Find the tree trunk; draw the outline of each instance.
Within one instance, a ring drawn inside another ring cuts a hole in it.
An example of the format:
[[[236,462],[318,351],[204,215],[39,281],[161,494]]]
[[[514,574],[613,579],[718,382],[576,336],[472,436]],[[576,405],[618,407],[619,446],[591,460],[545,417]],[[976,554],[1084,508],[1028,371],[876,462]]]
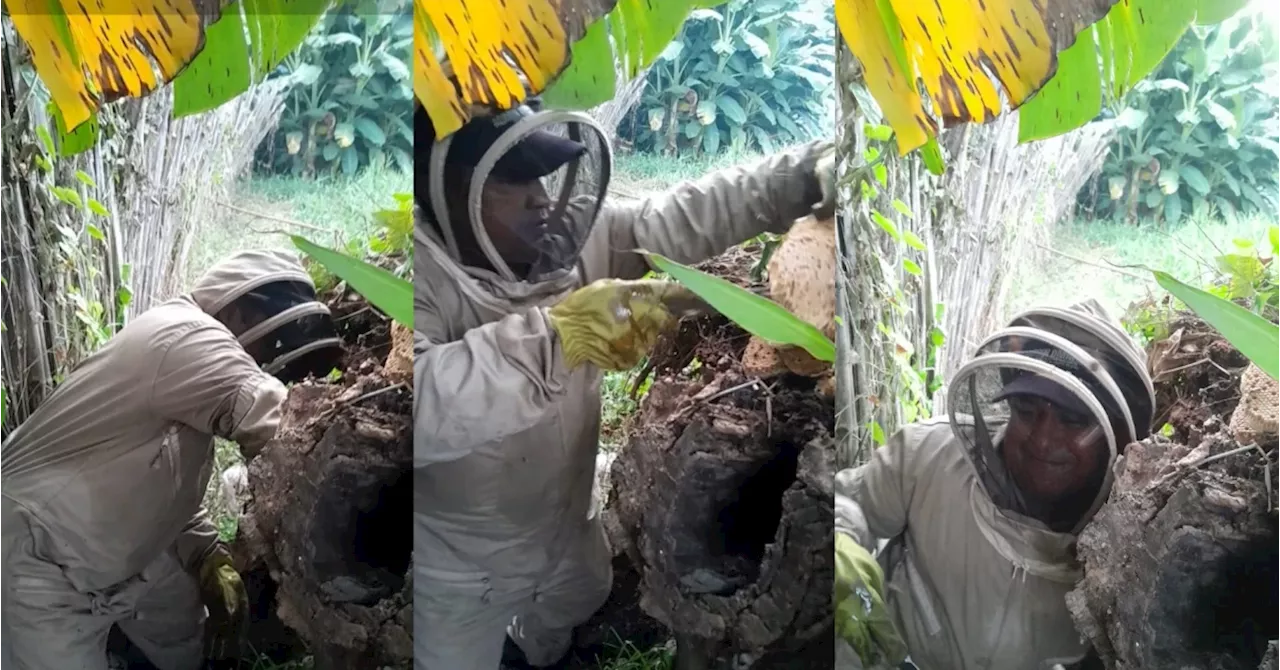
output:
[[[747,334],[719,315],[686,319],[675,334],[665,336],[651,357],[655,378],[641,409],[629,422],[629,442],[614,461],[607,523],[615,549],[624,551],[641,575],[641,608],[677,634],[682,662],[688,663],[690,646],[697,650],[695,667],[707,662],[739,664],[778,652],[825,646],[826,663],[830,657],[833,502],[833,404],[816,391],[814,379],[786,375],[769,386],[743,374],[741,360]],[[746,287],[753,257],[735,252],[705,264],[703,268]],[[697,372],[685,371],[696,358]]]
[[[1239,373],[1249,362],[1199,318],[1183,313],[1169,325],[1169,336],[1152,344],[1147,355],[1157,391],[1156,426],[1167,420],[1173,428],[1172,440],[1158,435],[1129,446],[1109,500],[1081,535],[1078,545],[1086,576],[1068,596],[1068,606],[1081,634],[1094,645],[1107,669],[1180,670],[1189,666],[1217,670],[1275,669],[1263,660],[1278,635],[1276,493],[1270,470],[1274,465],[1276,442],[1275,384],[1242,385]],[[1265,418],[1262,431],[1236,415],[1256,407]],[[1257,446],[1241,450],[1241,441]]]
[[[248,465],[250,496],[233,549],[239,569],[261,584],[258,616],[249,642],[259,651],[292,651],[279,623],[299,637],[315,658],[315,670],[373,670],[379,668],[409,668],[412,664],[412,389],[403,382],[393,383],[382,363],[391,344],[387,326],[360,298],[332,301],[331,310],[343,327],[348,353],[340,380],[299,383],[289,391],[277,437]]]

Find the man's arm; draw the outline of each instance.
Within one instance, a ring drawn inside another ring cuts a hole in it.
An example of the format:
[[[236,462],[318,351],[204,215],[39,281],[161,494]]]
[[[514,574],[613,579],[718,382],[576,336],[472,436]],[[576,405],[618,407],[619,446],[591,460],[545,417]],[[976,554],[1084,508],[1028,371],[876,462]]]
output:
[[[162,352],[151,386],[150,405],[157,415],[183,423],[201,432],[237,442],[246,459],[252,458],[275,434],[280,420],[281,406],[287,394],[286,388],[278,379],[264,372],[227,330],[212,322],[183,326],[188,329],[181,334]]]
[[[607,207],[601,214],[601,240],[607,240],[609,262],[607,276],[624,279],[640,278],[649,270],[647,263],[635,250],[642,249],[660,254],[682,263],[697,263],[764,232],[784,233],[795,220],[810,214],[813,206],[823,200],[822,187],[814,173],[818,158],[831,144],[827,142],[813,142],[771,156],[751,165],[728,168],[676,186],[667,191],[636,202]]]
[[[449,342],[433,341],[432,335],[415,329],[414,373],[415,383],[414,459],[416,468],[462,458],[477,447],[523,431],[543,421],[563,393],[571,373],[564,361],[559,338],[553,331],[544,308],[529,308],[467,331],[460,340]]]
[[[845,533],[869,551],[875,551],[877,540],[893,538],[906,531],[911,501],[921,469],[926,466],[921,441],[927,428],[916,425],[909,425],[895,433],[886,444],[873,450],[868,461],[862,465],[837,472],[835,480],[836,522],[837,531]]]

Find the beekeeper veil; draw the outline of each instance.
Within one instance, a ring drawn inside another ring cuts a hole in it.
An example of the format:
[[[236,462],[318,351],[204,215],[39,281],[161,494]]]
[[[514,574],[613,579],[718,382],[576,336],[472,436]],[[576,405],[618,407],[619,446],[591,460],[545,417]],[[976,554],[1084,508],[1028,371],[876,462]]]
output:
[[[214,266],[197,281],[190,295],[203,310],[229,327],[241,344],[267,372],[287,383],[299,381],[309,376],[324,377],[341,363],[342,345],[328,307],[318,300],[312,279],[294,253],[274,250],[253,250],[238,253]]]
[[[985,492],[998,507],[1015,514],[1040,520],[1055,531],[1077,533],[1092,517],[1110,493],[1115,461],[1126,445],[1149,436],[1155,395],[1146,368],[1145,355],[1095,301],[1064,308],[1039,308],[1023,312],[981,343],[973,360],[957,371],[948,394],[949,417]]]
[[[486,265],[504,280],[533,283],[555,279],[574,268],[603,203],[610,176],[612,159],[606,135],[590,117],[576,112],[538,110],[536,100],[496,116],[473,119],[452,135],[430,145],[424,194],[418,184],[419,202],[453,258],[464,266]],[[436,137],[428,116],[419,107],[415,121],[415,138]]]

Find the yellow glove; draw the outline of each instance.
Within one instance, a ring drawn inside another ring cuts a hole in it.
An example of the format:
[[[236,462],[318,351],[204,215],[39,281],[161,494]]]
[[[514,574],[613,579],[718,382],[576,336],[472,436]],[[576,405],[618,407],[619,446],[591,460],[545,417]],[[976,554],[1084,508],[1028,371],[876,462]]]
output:
[[[205,626],[204,654],[207,659],[220,659],[238,653],[248,621],[248,595],[241,579],[232,564],[231,557],[220,548],[214,550],[201,564],[199,572],[199,585],[202,601],[209,613]]]
[[[625,370],[634,367],[654,346],[664,327],[674,320],[673,312],[679,311],[678,304],[697,302],[696,296],[675,282],[659,280],[627,280],[603,279],[578,289],[548,311],[551,325],[560,337],[566,362],[572,369],[588,361],[605,370]]]
[[[900,665],[907,655],[906,645],[896,630],[883,601],[883,574],[878,564],[868,551],[846,534],[837,532],[835,546],[836,573],[835,582],[836,633],[851,645],[865,666],[871,667]]]

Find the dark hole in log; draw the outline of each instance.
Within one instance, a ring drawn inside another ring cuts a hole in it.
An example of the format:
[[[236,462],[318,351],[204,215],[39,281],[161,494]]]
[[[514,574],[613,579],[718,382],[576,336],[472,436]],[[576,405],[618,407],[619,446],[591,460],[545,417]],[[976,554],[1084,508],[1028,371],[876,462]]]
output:
[[[370,508],[356,510],[354,524],[353,555],[356,562],[397,575],[404,575],[407,571],[411,560],[413,528],[412,504],[413,488],[411,473],[400,473],[392,483],[380,489],[375,504]]]
[[[729,457],[719,452],[700,453],[692,457],[685,469],[674,509],[665,531],[670,534],[669,566],[679,578],[686,594],[705,593],[727,596],[758,578],[766,546],[773,542],[782,516],[782,496],[796,481],[800,448],[788,441],[780,440],[763,449],[761,444]]]
[[[732,497],[719,511],[716,524],[710,530],[709,542],[715,554],[738,556],[748,559],[758,569],[766,545],[773,541],[782,513],[782,495],[795,481],[798,464],[799,449],[788,443],[780,443],[776,454],[756,467],[737,488],[729,491]],[[749,579],[754,580],[756,573],[752,572]]]
[[[1234,549],[1217,561],[1204,565],[1201,579],[1191,597],[1190,611],[1201,613],[1187,622],[1197,622],[1187,630],[1188,648],[1208,652],[1226,652],[1251,667],[1255,667],[1262,661],[1269,639],[1276,639],[1280,628],[1280,598],[1276,595],[1280,584],[1277,565],[1280,558],[1276,535],[1252,538],[1248,544]]]
[[[314,549],[316,577],[331,602],[347,602],[368,605],[401,589],[411,560],[412,544],[412,474],[396,467],[351,461],[331,468],[329,485],[318,502],[311,533]]]

